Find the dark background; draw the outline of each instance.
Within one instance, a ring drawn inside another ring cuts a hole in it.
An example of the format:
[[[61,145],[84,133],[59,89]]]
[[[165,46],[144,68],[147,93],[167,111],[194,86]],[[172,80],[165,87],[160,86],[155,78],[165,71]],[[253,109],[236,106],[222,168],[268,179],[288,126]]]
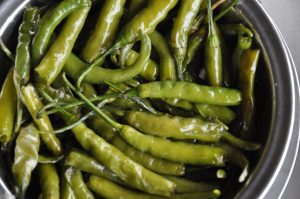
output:
[[[290,0],[286,1],[280,0],[260,0],[263,6],[275,22],[279,28],[285,39],[293,57],[298,72],[298,76],[300,76],[300,9],[300,0]],[[289,182],[285,191],[282,197],[284,199],[300,199],[300,155],[298,154],[297,160]]]

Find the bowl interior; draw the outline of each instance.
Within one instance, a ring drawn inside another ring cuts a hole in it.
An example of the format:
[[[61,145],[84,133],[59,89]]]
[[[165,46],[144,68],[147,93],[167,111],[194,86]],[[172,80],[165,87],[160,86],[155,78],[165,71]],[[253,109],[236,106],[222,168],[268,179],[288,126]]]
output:
[[[235,181],[240,171],[234,168],[228,174],[228,180],[224,190],[224,198],[232,198],[235,196],[238,198],[257,198],[265,190],[277,168],[284,154],[285,148],[289,141],[290,132],[293,109],[293,83],[291,79],[291,69],[287,60],[288,59],[280,40],[274,28],[257,1],[244,0],[240,2],[232,16],[232,21],[241,21],[246,24],[254,30],[256,39],[253,46],[262,49],[262,55],[260,58],[255,81],[255,92],[256,112],[254,138],[253,141],[261,143],[264,147],[259,152],[247,154],[251,162],[251,172],[250,176],[246,182],[241,184]],[[15,16],[13,18],[2,31],[0,36],[10,49],[16,49],[17,28],[21,17],[22,8],[26,5],[39,3],[38,1],[30,0],[24,1],[20,0],[16,1],[3,1],[0,5],[0,28],[7,20],[6,16],[10,16],[14,12]],[[0,67],[1,71],[0,76],[0,85],[2,85],[4,78],[13,63],[0,51]],[[0,174],[4,182],[10,182],[9,171],[4,164],[0,164]],[[18,4],[21,8],[16,10]],[[6,184],[10,187],[9,183]]]

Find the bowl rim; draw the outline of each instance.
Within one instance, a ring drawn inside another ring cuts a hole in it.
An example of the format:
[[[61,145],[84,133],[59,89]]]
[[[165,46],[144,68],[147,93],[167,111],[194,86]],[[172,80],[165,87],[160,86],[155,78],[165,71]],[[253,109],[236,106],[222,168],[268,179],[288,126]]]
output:
[[[249,25],[253,26],[253,29],[256,30],[256,35],[267,60],[272,78],[273,85],[272,92],[274,94],[273,111],[272,123],[269,136],[263,152],[258,163],[245,184],[234,198],[261,198],[265,197],[275,181],[283,165],[292,136],[295,130],[294,123],[296,116],[295,109],[299,107],[299,103],[295,101],[299,99],[298,87],[299,88],[297,75],[294,71],[295,67],[290,57],[284,41],[278,29],[258,0],[241,0],[236,7],[240,15],[244,17]],[[8,34],[6,31],[10,24],[12,24],[20,14],[21,10],[25,8],[33,0],[3,0],[0,4],[0,13],[9,17],[0,19],[0,39]],[[0,185],[7,195],[12,195],[0,177]],[[288,93],[290,100],[282,100],[284,96],[280,93],[280,89]],[[289,81],[284,85],[278,85],[278,81],[285,79]],[[271,38],[268,40],[262,39],[268,35]],[[294,147],[297,152],[299,141]],[[279,65],[288,66],[285,68],[280,68]],[[283,113],[290,113],[282,118]],[[288,132],[282,136],[283,131]],[[259,20],[259,24],[254,22]],[[275,45],[276,50],[272,49]],[[295,151],[294,158],[297,156]],[[286,186],[287,182],[282,186]],[[286,180],[289,178],[287,175]]]

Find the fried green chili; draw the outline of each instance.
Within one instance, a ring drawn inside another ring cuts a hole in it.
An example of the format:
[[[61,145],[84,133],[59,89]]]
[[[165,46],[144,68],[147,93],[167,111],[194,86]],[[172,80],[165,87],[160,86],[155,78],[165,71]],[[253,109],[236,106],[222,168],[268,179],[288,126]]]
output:
[[[26,85],[28,86],[23,86],[21,89],[24,103],[26,106],[33,119],[41,132],[43,132],[41,135],[42,140],[44,141],[46,145],[54,155],[58,155],[62,153],[62,149],[60,141],[53,133],[52,135],[53,129],[52,125],[48,116],[45,112],[43,113],[42,114],[40,118],[36,118],[39,111],[43,106],[42,102],[41,101],[35,88],[30,84]]]
[[[101,83],[105,82],[116,83],[123,82],[129,80],[139,74],[143,69],[150,56],[151,50],[151,43],[149,37],[141,32],[142,43],[141,41],[141,50],[140,55],[137,61],[131,66],[127,68],[121,69],[113,69],[103,68],[98,66],[90,67],[88,72],[84,79],[85,82],[94,83]],[[64,69],[70,76],[74,78],[78,78],[81,74],[83,69],[87,68],[87,65],[78,60],[75,56],[71,55],[72,57],[67,62]],[[102,60],[106,57],[103,55]],[[73,63],[74,59],[76,64]]]
[[[72,190],[73,190],[76,197],[76,198],[81,199],[94,199],[94,197],[93,195],[87,187],[83,179],[82,175],[80,171],[71,167],[67,169],[65,173],[65,176],[68,180],[70,186]]]
[[[59,177],[56,170],[55,166],[52,164],[39,164],[38,167],[40,182],[42,192],[41,197],[43,199],[58,199],[60,198],[59,185]]]
[[[193,20],[194,20],[200,8],[202,1],[203,0],[188,0],[184,1],[181,1],[180,7],[178,11],[178,13],[173,25],[170,35],[170,46],[176,63],[177,69],[177,75],[180,80],[184,80],[183,73],[184,73],[186,68],[185,67],[184,69],[182,64],[184,60],[186,54],[186,50],[188,41],[188,35],[192,27]]]
[[[36,24],[38,22],[39,16],[39,12],[38,8],[34,7],[30,7],[32,8],[27,8],[24,12],[23,18],[23,22],[20,26],[19,29],[18,44],[16,52],[15,65],[15,77],[20,84],[23,85],[27,83],[29,81],[31,69],[31,53],[30,49],[31,45],[31,41],[32,37],[35,32]]]
[[[201,85],[194,83],[187,82],[165,81],[160,82],[156,81],[158,82],[153,82],[141,84],[137,87],[137,96],[144,98],[161,98],[159,99],[168,98],[176,98],[185,100],[196,103],[201,103],[213,105],[231,106],[240,104],[242,97],[241,92],[237,90],[219,87],[213,87]]]
[[[91,2],[89,0],[85,0],[90,3],[85,7],[78,10],[71,14],[68,18],[55,42],[54,42],[40,63],[35,69],[35,71],[42,82],[45,82],[48,86],[54,81],[61,71],[67,60],[71,52],[77,38],[83,26],[88,13],[90,9]]]
[[[239,76],[239,85],[241,90],[243,94],[243,99],[241,105],[241,113],[242,129],[242,133],[243,137],[247,138],[251,137],[249,132],[254,129],[253,128],[253,124],[255,107],[254,96],[254,85],[256,70],[258,63],[260,52],[260,50],[245,50],[241,58],[241,66]]]
[[[12,171],[16,183],[18,188],[17,191],[18,198],[24,198],[26,190],[30,183],[31,179],[31,174],[33,170],[34,170],[38,163],[38,153],[40,146],[40,139],[38,130],[32,125],[30,125],[22,129],[21,129],[16,140],[15,152],[14,157],[14,161],[12,167]]]
[[[82,50],[81,56],[85,61],[89,63],[93,62],[96,58],[102,54],[108,49],[110,48],[113,43],[117,30],[120,21],[123,14],[124,6],[126,0],[106,0],[102,8],[95,28],[93,32],[90,36]]]
[[[89,0],[64,0],[57,5],[42,21],[40,25],[39,29],[33,40],[32,47],[32,60],[34,65],[37,65],[46,52],[52,35],[55,29],[60,23],[61,21],[73,12],[79,8],[83,7],[87,7],[91,5]]]
[[[14,85],[13,76],[14,70],[15,69],[11,68],[3,84],[2,89],[0,95],[0,109],[2,112],[2,114],[0,114],[0,140],[4,145],[8,143],[11,139],[12,133],[13,133],[14,123],[14,119],[16,114],[17,108],[17,97],[16,90]]]
[[[88,182],[88,187],[93,191],[103,197],[111,199],[119,198],[134,199],[138,198],[141,199],[166,199],[170,197],[162,197],[143,193],[139,193],[122,187],[104,178],[93,176],[91,176]],[[220,190],[215,190],[211,192],[200,192],[192,193],[180,194],[176,194],[169,198],[180,199],[213,199],[217,198],[220,194]]]
[[[183,175],[185,171],[185,169],[184,165],[173,162],[167,161],[156,157],[146,153],[144,153],[132,147],[123,140],[112,128],[109,124],[105,122],[102,118],[98,117],[94,117],[90,122],[91,128],[95,130],[95,132],[101,136],[122,151],[129,157],[135,161],[141,164],[147,168],[158,173],[166,174],[171,175]]]
[[[220,44],[220,39],[217,34],[216,31],[216,25],[213,19],[212,11],[211,6],[211,0],[207,0],[208,2],[208,21],[209,19],[208,26],[208,33],[207,38],[205,44],[205,56],[204,63],[206,71],[208,83],[213,86],[222,86],[223,80],[222,58],[222,54]]]

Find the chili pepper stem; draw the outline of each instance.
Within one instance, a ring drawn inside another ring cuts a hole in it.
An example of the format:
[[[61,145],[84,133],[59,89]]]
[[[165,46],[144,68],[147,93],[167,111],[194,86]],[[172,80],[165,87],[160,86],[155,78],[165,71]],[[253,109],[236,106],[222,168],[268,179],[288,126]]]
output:
[[[72,84],[67,78],[65,73],[63,73],[63,79],[67,86],[77,94],[82,100],[86,102],[87,105],[107,122],[119,131],[120,130],[123,128],[123,125],[120,124],[111,119],[103,112],[96,106],[86,97],[76,88],[72,85]]]

